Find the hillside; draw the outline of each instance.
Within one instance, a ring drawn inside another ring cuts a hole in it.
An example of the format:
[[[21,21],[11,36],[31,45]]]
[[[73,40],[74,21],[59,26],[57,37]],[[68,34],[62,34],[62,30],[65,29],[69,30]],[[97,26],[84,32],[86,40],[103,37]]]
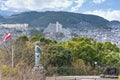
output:
[[[15,14],[19,13],[17,12],[10,11],[0,10],[0,15],[6,17],[10,16],[14,14]]]
[[[82,27],[86,26],[84,27],[88,26],[87,27],[91,26],[96,27],[101,27],[108,26],[106,25],[110,22],[109,21],[101,17],[93,15],[82,14],[78,13],[66,12],[56,12],[52,11],[40,12],[30,11],[32,12],[26,12],[14,15],[13,15],[8,18],[7,19],[5,23],[26,23],[30,24],[31,27],[47,27],[49,23],[56,23],[54,22],[59,21],[63,26],[64,27]],[[90,25],[85,25],[80,23],[86,23]]]
[[[4,22],[5,18],[4,17],[0,15],[0,23]]]

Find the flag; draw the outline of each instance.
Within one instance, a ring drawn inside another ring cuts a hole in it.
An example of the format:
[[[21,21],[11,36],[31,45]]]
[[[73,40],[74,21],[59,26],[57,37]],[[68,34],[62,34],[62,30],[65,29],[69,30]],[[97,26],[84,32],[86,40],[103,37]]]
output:
[[[11,35],[10,31],[9,34],[8,32],[3,41],[4,43],[5,41],[10,39]]]

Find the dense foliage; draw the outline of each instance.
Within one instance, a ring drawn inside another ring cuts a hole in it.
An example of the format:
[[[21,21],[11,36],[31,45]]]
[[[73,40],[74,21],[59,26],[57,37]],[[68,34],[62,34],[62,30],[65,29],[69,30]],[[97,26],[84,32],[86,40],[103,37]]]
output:
[[[94,40],[91,38],[86,38],[82,37],[78,38],[74,38],[68,41],[64,42],[57,43],[56,41],[52,41],[43,37],[42,35],[36,34],[29,39],[25,36],[21,36],[17,38],[14,42],[14,62],[15,70],[19,71],[19,70],[28,68],[28,67],[32,69],[34,66],[34,51],[35,41],[38,40],[40,41],[40,46],[42,50],[41,57],[42,65],[47,69],[51,67],[63,68],[68,67],[73,67],[75,70],[74,74],[80,75],[81,73],[86,74],[88,74],[90,70],[92,70],[94,67],[94,63],[97,62],[97,64],[99,67],[100,68],[108,66],[114,66],[119,67],[120,65],[120,58],[119,56],[120,52],[120,48],[115,44],[113,44],[109,42],[98,42]],[[7,45],[10,43],[7,43],[5,48],[1,48],[0,51],[0,62],[3,66],[2,68],[4,69],[11,68],[6,66],[11,66],[11,49],[7,49],[12,45]],[[71,71],[65,71],[64,73],[68,74]],[[58,72],[62,74],[64,72],[59,72],[63,70],[62,68],[62,70],[58,70]],[[3,71],[5,74],[6,75],[8,74],[4,71]],[[18,74],[18,72],[14,72],[17,74]],[[8,70],[9,74],[10,72]],[[11,73],[11,74],[15,74],[13,73]]]

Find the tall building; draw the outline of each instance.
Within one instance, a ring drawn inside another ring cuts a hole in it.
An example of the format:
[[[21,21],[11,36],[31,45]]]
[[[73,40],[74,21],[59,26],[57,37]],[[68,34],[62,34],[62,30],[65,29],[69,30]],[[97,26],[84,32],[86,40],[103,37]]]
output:
[[[57,21],[54,25],[54,23],[50,23],[46,29],[45,28],[43,32],[45,37],[50,39],[55,40],[59,42],[61,41],[65,41],[71,39],[70,33],[71,34],[69,29],[62,28],[62,24],[61,24],[58,22]]]
[[[58,22],[57,21],[54,25],[54,23],[50,23],[46,29],[45,29],[43,33],[46,34],[53,34],[57,32],[61,32],[62,30],[62,25]]]

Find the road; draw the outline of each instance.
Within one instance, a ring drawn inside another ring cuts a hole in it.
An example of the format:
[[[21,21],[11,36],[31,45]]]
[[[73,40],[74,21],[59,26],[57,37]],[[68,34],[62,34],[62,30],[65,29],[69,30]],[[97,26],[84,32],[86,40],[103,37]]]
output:
[[[100,80],[119,80],[116,78],[112,78],[114,79],[108,78],[100,78]]]

